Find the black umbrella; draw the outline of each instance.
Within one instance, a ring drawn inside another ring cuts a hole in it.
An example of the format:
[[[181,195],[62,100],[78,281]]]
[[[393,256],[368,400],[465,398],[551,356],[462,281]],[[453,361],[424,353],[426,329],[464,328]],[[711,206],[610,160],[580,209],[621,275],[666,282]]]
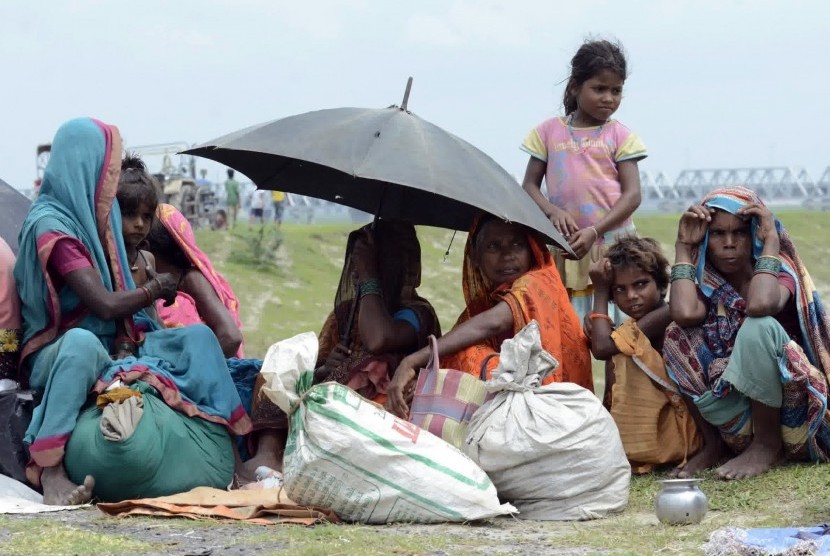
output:
[[[477,213],[485,211],[505,220],[525,224],[570,251],[567,243],[539,208],[508,173],[490,157],[462,139],[420,118],[406,109],[411,77],[402,105],[381,109],[339,108],[311,112],[256,125],[199,145],[184,152],[214,160],[237,170],[248,177],[260,188],[286,191],[324,199],[365,211],[382,218],[403,218],[414,223],[467,231]]]
[[[16,255],[18,251],[18,236],[24,220],[28,212],[31,202],[28,198],[1,179],[0,180],[0,235],[11,248]]]

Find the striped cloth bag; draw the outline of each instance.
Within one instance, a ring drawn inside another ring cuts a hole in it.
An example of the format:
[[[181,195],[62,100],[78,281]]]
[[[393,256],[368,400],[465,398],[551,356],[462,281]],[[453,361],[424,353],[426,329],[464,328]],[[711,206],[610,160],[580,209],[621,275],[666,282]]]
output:
[[[419,374],[410,411],[410,421],[456,447],[461,449],[466,433],[468,424],[473,415],[484,402],[487,396],[485,386],[486,374],[480,379],[470,374],[455,369],[438,369],[439,361],[436,336],[430,336],[431,355],[427,365]],[[486,370],[486,361],[482,368]]]

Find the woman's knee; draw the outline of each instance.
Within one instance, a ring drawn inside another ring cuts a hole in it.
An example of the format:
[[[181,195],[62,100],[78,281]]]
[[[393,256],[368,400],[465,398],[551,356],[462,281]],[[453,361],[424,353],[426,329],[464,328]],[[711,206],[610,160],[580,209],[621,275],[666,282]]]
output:
[[[186,326],[186,328],[191,336],[192,335],[194,341],[207,341],[218,342],[214,333],[207,325],[200,323]]]
[[[736,337],[736,343],[763,346],[767,347],[772,346],[779,347],[778,344],[787,337],[787,335],[780,323],[773,317],[769,316],[763,317],[747,317],[744,321],[739,330]]]
[[[93,333],[87,330],[79,328],[74,328],[67,331],[61,339],[61,351],[70,349],[79,353],[86,354],[91,354],[101,351],[106,352],[106,350],[97,336]]]

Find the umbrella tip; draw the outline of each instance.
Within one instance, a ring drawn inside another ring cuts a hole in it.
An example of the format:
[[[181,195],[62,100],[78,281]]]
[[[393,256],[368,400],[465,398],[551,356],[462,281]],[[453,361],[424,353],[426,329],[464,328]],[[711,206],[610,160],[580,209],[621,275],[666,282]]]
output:
[[[408,105],[408,101],[410,94],[413,81],[413,77],[410,76],[408,79],[401,107],[401,110],[406,111],[408,110],[407,105]]]

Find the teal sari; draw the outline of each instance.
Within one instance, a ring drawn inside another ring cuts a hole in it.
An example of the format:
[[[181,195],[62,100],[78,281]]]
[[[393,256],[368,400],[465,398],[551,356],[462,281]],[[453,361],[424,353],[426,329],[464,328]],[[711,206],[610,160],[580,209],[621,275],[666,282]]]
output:
[[[20,235],[20,249],[14,273],[19,289],[23,322],[22,381],[42,393],[42,401],[35,410],[26,438],[32,459],[27,475],[34,484],[39,484],[40,469],[60,464],[80,411],[87,403],[89,396],[101,392],[118,380],[127,385],[142,381],[154,387],[168,406],[186,415],[226,427],[233,434],[242,435],[250,431],[251,424],[234,385],[220,346],[213,333],[204,325],[162,330],[142,311],[122,321],[122,329],[139,345],[138,356],[112,361],[109,352],[117,330],[117,322],[99,319],[87,309],[69,287],[55,282],[46,267],[57,242],[68,236],[79,240],[87,250],[104,287],[111,292],[134,289],[122,237],[120,212],[115,198],[120,170],[121,141],[117,128],[86,117],[67,122],[57,132],[38,198],[26,217]]]

